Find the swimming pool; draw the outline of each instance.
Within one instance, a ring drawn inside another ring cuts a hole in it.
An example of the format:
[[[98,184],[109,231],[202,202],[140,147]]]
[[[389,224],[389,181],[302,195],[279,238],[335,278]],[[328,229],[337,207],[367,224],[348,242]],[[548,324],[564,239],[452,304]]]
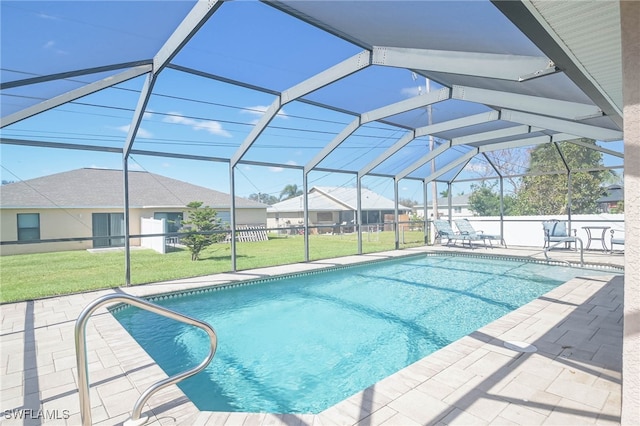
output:
[[[598,275],[606,272],[588,271],[532,263],[468,257],[418,256],[356,266],[325,272],[265,281],[247,286],[238,286],[200,294],[175,296],[154,302],[210,323],[218,332],[219,344],[215,358],[205,371],[181,383],[180,387],[200,410],[289,413],[317,413],[532,300],[577,275]],[[201,331],[134,308],[124,308],[114,311],[116,318],[170,376],[191,367],[204,359],[207,350],[206,335]]]

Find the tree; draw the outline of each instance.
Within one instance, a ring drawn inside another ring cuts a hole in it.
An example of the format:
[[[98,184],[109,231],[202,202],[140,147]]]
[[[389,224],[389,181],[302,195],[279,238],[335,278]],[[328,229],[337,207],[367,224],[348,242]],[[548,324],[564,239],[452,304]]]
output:
[[[470,210],[479,216],[500,216],[500,197],[498,193],[494,192],[495,184],[491,186],[487,185],[485,181],[478,185],[471,185],[472,192],[470,195],[469,200]],[[505,215],[509,215],[513,210],[514,200],[513,196],[503,196],[504,212]]]
[[[538,146],[530,152],[530,158],[529,173],[542,173],[538,175],[529,175],[522,178],[522,183],[517,193],[516,211],[522,215],[543,215],[568,214],[568,177],[563,157],[571,170],[591,169],[603,166],[602,154],[598,151],[568,142],[563,142],[558,145],[563,154],[562,158],[554,144],[546,144]],[[601,196],[603,183],[611,178],[611,172],[602,170],[593,172],[572,172],[571,177],[571,201],[572,213],[585,214],[594,213],[598,210],[596,200]],[[590,139],[582,139],[583,142],[595,145],[595,141]]]
[[[404,206],[407,207],[412,207],[417,205],[418,203],[418,202],[409,198],[399,198],[398,203],[399,201],[399,204]]]
[[[298,196],[302,195],[303,193],[304,192],[300,189],[297,188],[299,187],[295,184],[287,184],[283,189],[280,194],[279,200],[281,201]]]
[[[181,238],[181,242],[188,247],[191,252],[191,260],[195,261],[199,259],[200,252],[205,248],[213,244],[222,240],[226,234],[215,232],[223,229],[221,219],[217,217],[217,211],[208,206],[202,207],[204,202],[194,201],[186,205],[189,209],[188,220],[183,220],[182,225],[186,226],[180,231],[188,234]]]
[[[271,205],[272,205],[278,202],[279,200],[278,198],[272,195],[265,193],[254,193],[249,196],[249,199],[266,204]]]

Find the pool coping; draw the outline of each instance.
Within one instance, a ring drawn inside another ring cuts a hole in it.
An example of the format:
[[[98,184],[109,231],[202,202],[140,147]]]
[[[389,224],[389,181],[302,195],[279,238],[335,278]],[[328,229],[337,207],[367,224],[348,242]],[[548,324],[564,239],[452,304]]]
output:
[[[410,253],[403,256],[371,260],[365,260],[355,263],[325,266],[311,270],[271,275],[267,277],[253,278],[237,281],[224,282],[216,284],[209,284],[188,289],[176,290],[143,296],[145,300],[152,302],[169,298],[200,294],[243,286],[255,285],[276,280],[300,277],[362,266],[373,263],[390,262],[402,258],[439,256],[460,257],[466,257],[512,261],[520,261],[544,265],[568,267],[566,263],[559,261],[534,259],[526,256],[515,256],[488,254],[436,251],[420,253]],[[601,263],[590,263],[582,266],[573,264],[569,266],[581,269],[599,271],[599,272],[608,271],[614,274],[623,274],[625,267]],[[106,308],[113,314],[127,307],[123,302]]]
[[[144,410],[152,415],[149,424],[382,424],[466,423],[485,424],[495,421],[513,424],[540,424],[558,419],[590,420],[619,425],[620,398],[622,277],[613,275],[610,280],[575,278],[540,298],[499,319],[317,415],[284,415],[260,413],[222,413],[200,412],[175,385],[151,398]],[[73,322],[82,308],[96,297],[116,291],[141,296],[166,292],[171,287],[202,287],[202,278],[152,285],[123,288],[6,305],[2,305],[2,405],[4,410],[27,409],[31,406],[64,415],[67,409],[68,418],[48,419],[45,424],[78,424],[77,376],[73,346]],[[87,331],[93,419],[95,424],[118,424],[126,420],[136,398],[152,382],[167,377],[110,314],[104,307],[91,320]],[[302,273],[332,265],[339,267],[375,259],[424,254],[425,250],[405,250],[303,264],[231,274],[219,274],[208,281],[226,282],[251,279],[258,280],[278,270],[287,275],[297,268]],[[511,351],[498,343],[505,340],[527,341],[535,337],[540,351],[528,356]],[[524,366],[532,362],[558,374],[544,379],[536,378],[536,395],[530,396],[532,385],[519,384],[532,376]],[[571,392],[581,395],[587,390],[601,398],[589,405],[566,393],[566,379],[573,385]],[[491,359],[506,362],[497,366],[500,378],[490,372]],[[599,327],[589,335],[585,334],[585,324]],[[512,377],[504,366],[513,366],[517,376]],[[527,398],[518,398],[518,391],[527,394]],[[542,399],[531,407],[537,394]],[[498,394],[507,388],[509,396]],[[16,423],[4,416],[7,424]]]

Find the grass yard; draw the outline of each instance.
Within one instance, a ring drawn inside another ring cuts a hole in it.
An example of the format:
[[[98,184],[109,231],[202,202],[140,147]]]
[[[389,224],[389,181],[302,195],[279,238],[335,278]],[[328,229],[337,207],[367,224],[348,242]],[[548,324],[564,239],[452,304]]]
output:
[[[125,257],[123,250],[92,252],[84,251],[75,251],[4,256],[0,257],[0,303],[35,299],[50,296],[122,286],[124,282]],[[177,248],[166,254],[160,254],[152,250],[142,249],[131,249],[131,280],[133,285],[226,272],[231,271],[231,252],[229,244],[216,244],[202,251],[199,261],[192,262],[189,249]],[[304,261],[304,236],[282,236],[271,234],[268,241],[237,243],[237,269],[242,270],[300,262]],[[310,235],[310,259],[315,260],[357,254],[357,234],[340,235]],[[369,253],[395,249],[394,232],[363,234],[363,253]],[[423,237],[420,231],[405,232],[402,247],[422,245]]]

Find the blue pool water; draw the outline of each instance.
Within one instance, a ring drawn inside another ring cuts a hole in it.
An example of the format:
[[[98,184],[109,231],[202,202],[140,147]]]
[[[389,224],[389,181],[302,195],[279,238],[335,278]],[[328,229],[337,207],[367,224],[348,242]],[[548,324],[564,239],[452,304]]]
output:
[[[179,385],[200,410],[290,413],[317,413],[532,300],[577,275],[600,274],[568,268],[521,262],[467,257],[420,256],[357,266],[314,274],[280,279],[193,295],[175,297],[154,302],[207,322],[215,328],[218,335],[218,348],[215,358],[206,370]],[[116,318],[170,376],[197,365],[207,354],[207,337],[203,331],[130,307],[115,311]]]

